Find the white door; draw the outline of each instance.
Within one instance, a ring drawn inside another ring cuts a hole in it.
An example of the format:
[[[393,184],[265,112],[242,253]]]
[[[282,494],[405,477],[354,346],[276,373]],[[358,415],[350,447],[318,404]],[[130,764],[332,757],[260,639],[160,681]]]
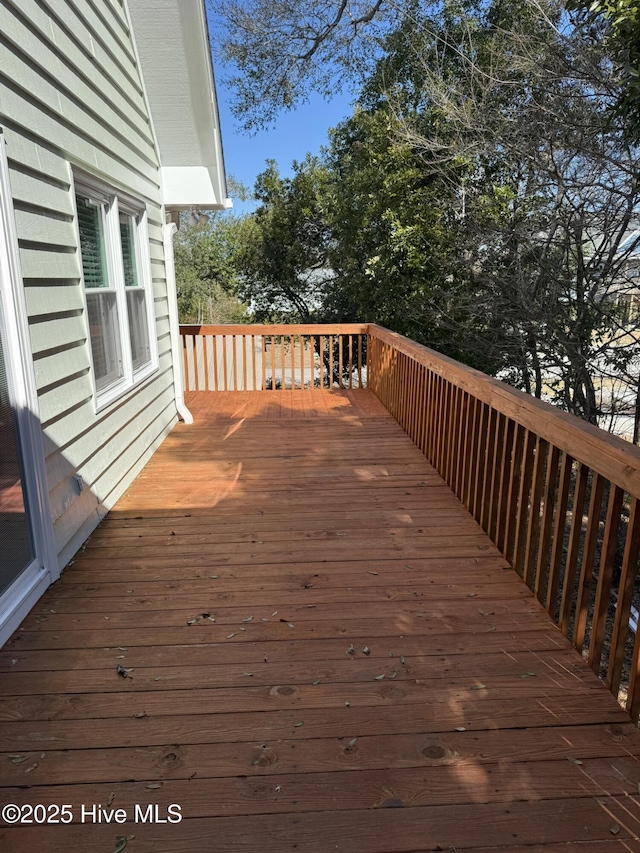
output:
[[[0,645],[6,640],[51,581],[58,577],[46,486],[37,398],[29,341],[29,336],[12,201],[9,186],[9,176],[4,135],[0,130]]]

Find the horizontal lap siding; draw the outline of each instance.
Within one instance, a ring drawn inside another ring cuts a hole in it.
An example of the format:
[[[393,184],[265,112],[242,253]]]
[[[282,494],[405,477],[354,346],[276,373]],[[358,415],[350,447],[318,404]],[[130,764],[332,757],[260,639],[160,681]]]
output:
[[[157,160],[142,87],[122,5],[104,0],[9,0],[0,7],[0,118],[5,134],[40,409],[50,500],[60,564],[65,564],[108,509],[132,481],[176,420],[162,233],[162,213]],[[72,166],[82,168],[146,203],[149,225],[152,286],[159,354],[159,371],[102,413],[95,415],[88,338],[83,299],[71,184]],[[73,476],[80,473],[86,486],[81,493]]]

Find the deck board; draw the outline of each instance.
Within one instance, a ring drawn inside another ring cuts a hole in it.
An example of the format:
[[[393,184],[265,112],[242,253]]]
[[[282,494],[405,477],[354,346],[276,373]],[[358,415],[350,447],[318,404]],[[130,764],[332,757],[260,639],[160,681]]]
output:
[[[503,853],[611,853],[640,850],[640,733],[403,431],[368,391],[191,394],[194,426],[179,425],[0,654],[0,803],[73,804],[76,820],[71,826],[0,828],[2,851],[113,851],[117,836],[131,836],[126,849],[148,853],[205,850],[245,853],[296,850],[312,853],[421,853],[428,850],[499,850]],[[185,820],[176,825],[78,823],[82,802],[132,810],[135,804],[181,804]]]

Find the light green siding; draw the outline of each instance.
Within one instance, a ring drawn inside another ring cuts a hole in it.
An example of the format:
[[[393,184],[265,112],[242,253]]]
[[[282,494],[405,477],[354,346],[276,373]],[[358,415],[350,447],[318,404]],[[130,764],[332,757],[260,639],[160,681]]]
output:
[[[0,121],[5,134],[41,417],[49,493],[58,554],[62,567],[128,486],[176,420],[162,234],[162,213],[157,154],[124,8],[112,0],[6,0],[0,7]],[[156,373],[99,413],[95,412],[87,325],[85,318],[71,180],[74,166],[143,201],[147,207],[159,367]],[[80,492],[75,476],[80,473],[86,485]]]

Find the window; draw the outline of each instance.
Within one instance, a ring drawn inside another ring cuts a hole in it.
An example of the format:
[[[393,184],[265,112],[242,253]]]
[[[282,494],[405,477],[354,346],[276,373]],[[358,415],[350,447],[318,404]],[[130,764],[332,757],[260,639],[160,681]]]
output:
[[[151,333],[154,322],[150,282],[150,267],[145,210],[143,205],[110,190],[97,182],[76,179],[76,202],[79,240],[97,406],[101,408],[150,374],[156,367],[155,335]]]

